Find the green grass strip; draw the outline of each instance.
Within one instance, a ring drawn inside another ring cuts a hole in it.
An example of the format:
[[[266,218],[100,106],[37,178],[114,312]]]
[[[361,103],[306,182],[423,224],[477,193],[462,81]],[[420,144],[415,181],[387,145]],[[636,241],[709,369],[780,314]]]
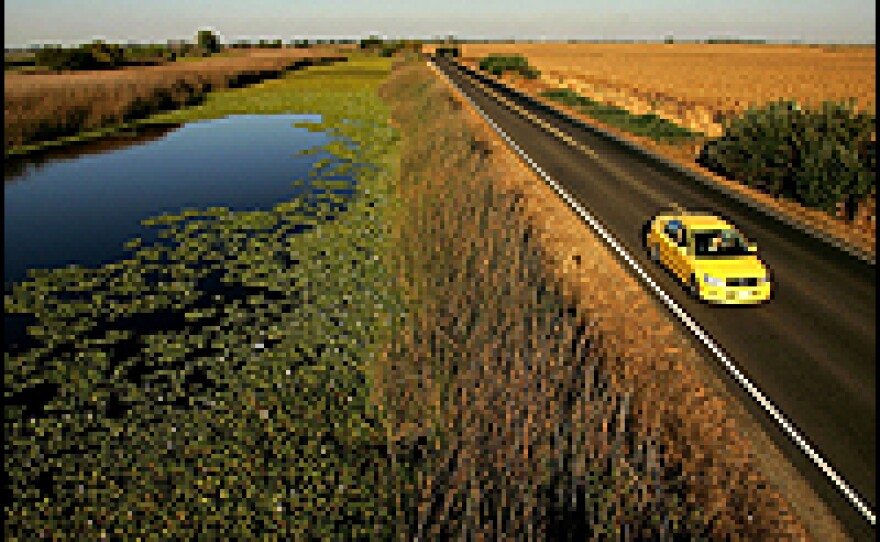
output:
[[[679,142],[703,137],[703,133],[687,129],[654,114],[633,114],[623,108],[604,104],[595,101],[566,88],[560,88],[542,92],[541,96],[574,108],[600,121],[635,135],[649,137],[657,141],[674,142]]]

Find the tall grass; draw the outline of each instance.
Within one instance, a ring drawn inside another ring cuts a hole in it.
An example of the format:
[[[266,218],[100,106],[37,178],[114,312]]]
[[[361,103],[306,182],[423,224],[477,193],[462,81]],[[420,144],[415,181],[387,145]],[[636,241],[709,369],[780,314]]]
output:
[[[342,60],[344,56],[324,50],[280,50],[276,51],[255,51],[245,56],[216,58],[193,63],[178,63],[160,66],[128,68],[119,70],[53,74],[26,74],[6,73],[4,79],[4,112],[5,154],[20,152],[31,145],[144,118],[154,113],[199,103],[211,90],[238,87],[274,77],[298,66],[330,59]]]
[[[670,531],[699,532],[699,524],[688,523],[695,510],[647,498],[647,493],[635,491],[635,478],[624,471],[637,452],[642,460],[637,468],[659,474],[662,470],[656,449],[624,450],[624,439],[630,429],[629,399],[614,390],[588,332],[589,323],[544,272],[542,248],[524,214],[517,194],[500,191],[486,162],[486,147],[457,118],[455,109],[438,88],[423,82],[425,72],[413,69],[398,81],[396,120],[422,137],[404,142],[401,193],[412,214],[401,224],[399,276],[416,308],[409,317],[409,326],[396,336],[387,358],[383,393],[400,454],[421,445],[422,466],[399,494],[410,494],[419,505],[398,517],[398,531],[405,537],[454,537],[478,532],[490,538],[520,534],[541,538],[568,521],[594,537],[636,528],[646,509],[664,507],[657,520]],[[616,431],[600,429],[610,422]]]
[[[492,147],[471,130],[460,107],[423,66],[399,69],[383,90],[402,134],[398,195],[404,205],[395,230],[396,256],[390,264],[411,308],[399,320],[376,370],[375,390],[386,420],[394,467],[397,500],[395,530],[401,539],[495,538],[554,539],[712,538],[725,535],[774,536],[788,527],[785,519],[778,522],[779,504],[756,493],[747,469],[737,478],[719,467],[718,457],[694,457],[706,448],[694,440],[705,418],[672,417],[649,379],[651,371],[632,367],[643,359],[621,359],[617,337],[599,333],[593,315],[573,299],[568,288],[546,270],[547,254],[534,222],[525,213],[523,194],[503,189],[499,170],[492,165]],[[688,389],[670,382],[670,398],[701,414],[705,409],[681,398]],[[717,485],[727,482],[726,495],[719,495]],[[665,356],[645,346],[648,355]],[[718,441],[730,443],[727,432]]]

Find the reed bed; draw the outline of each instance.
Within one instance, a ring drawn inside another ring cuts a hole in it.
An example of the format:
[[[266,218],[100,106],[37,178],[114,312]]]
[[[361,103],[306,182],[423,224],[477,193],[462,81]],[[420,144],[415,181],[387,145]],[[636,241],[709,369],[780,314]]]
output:
[[[4,125],[6,154],[15,149],[145,118],[153,113],[199,103],[209,91],[251,84],[267,78],[277,77],[287,70],[311,63],[345,59],[334,49],[283,49],[250,51],[240,55],[146,67],[133,67],[116,70],[34,74],[6,73],[4,79]]]
[[[500,149],[478,129],[449,91],[424,66],[398,68],[382,91],[394,108],[392,116],[402,135],[398,196],[403,204],[394,229],[396,251],[390,265],[410,309],[400,315],[374,373],[375,401],[383,411],[395,470],[395,531],[401,539],[625,539],[806,537],[777,495],[766,489],[748,461],[748,448],[723,419],[723,406],[707,398],[696,382],[673,362],[678,354],[661,341],[650,341],[658,323],[631,321],[629,332],[603,324],[631,308],[582,297],[548,268],[547,231],[530,211],[528,191],[511,187],[536,182],[523,170],[499,168]],[[593,280],[579,285],[608,301],[610,291],[600,266]]]

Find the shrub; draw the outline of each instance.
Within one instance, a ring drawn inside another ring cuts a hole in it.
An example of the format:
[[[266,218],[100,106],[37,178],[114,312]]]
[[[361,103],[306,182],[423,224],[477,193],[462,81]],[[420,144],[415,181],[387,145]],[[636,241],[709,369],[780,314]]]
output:
[[[381,48],[385,41],[377,36],[371,36],[368,38],[362,39],[359,44],[360,49],[375,50]]]
[[[393,42],[391,43],[386,43],[381,46],[379,53],[381,57],[390,57],[404,49],[404,44],[400,42]]]
[[[505,72],[513,72],[518,73],[527,78],[534,79],[540,75],[540,72],[529,64],[527,59],[521,55],[511,55],[491,54],[480,61],[480,69],[500,77]]]
[[[435,55],[439,57],[460,57],[460,49],[457,47],[438,47],[435,52]]]
[[[44,66],[52,70],[65,70],[94,69],[98,67],[98,63],[89,50],[83,48],[71,49],[67,49],[60,47],[49,47],[39,50],[35,59],[37,65]]]
[[[124,51],[119,45],[113,44],[108,44],[101,41],[96,41],[83,47],[92,56],[93,62],[96,66],[107,68],[114,68],[124,64]]]
[[[88,44],[82,45],[76,48],[65,48],[58,46],[52,46],[44,48],[37,52],[35,59],[36,64],[54,70],[86,70],[115,68],[125,63],[125,53],[119,45],[105,43],[101,40]]]
[[[824,102],[819,108],[805,108],[793,101],[782,100],[760,108],[754,108],[727,122],[722,136],[706,143],[699,154],[698,163],[719,174],[758,188],[775,196],[785,196],[805,205],[833,213],[842,203],[851,219],[857,204],[865,199],[876,185],[875,115],[854,111],[845,103]]]
[[[135,64],[154,64],[164,62],[169,60],[173,60],[173,54],[168,47],[161,45],[147,45],[143,46],[126,47],[123,51],[124,64],[130,65]]]

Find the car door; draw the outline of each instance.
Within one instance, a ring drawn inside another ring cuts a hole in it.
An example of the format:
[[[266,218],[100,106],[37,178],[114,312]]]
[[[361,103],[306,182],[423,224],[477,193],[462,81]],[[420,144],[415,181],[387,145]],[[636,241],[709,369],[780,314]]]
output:
[[[678,275],[677,269],[679,260],[678,247],[678,240],[679,231],[683,229],[683,225],[680,221],[672,219],[668,221],[664,227],[660,249],[662,263],[674,273]]]
[[[687,283],[692,272],[691,249],[691,243],[692,241],[690,233],[686,228],[682,228],[682,243],[676,243],[674,254],[674,266],[675,272],[680,279]]]
[[[687,247],[688,247],[688,230],[682,225],[679,235],[682,240],[680,243],[678,238],[671,238],[669,254],[669,265],[673,272],[683,281],[687,281],[689,277],[687,270],[689,266]]]

